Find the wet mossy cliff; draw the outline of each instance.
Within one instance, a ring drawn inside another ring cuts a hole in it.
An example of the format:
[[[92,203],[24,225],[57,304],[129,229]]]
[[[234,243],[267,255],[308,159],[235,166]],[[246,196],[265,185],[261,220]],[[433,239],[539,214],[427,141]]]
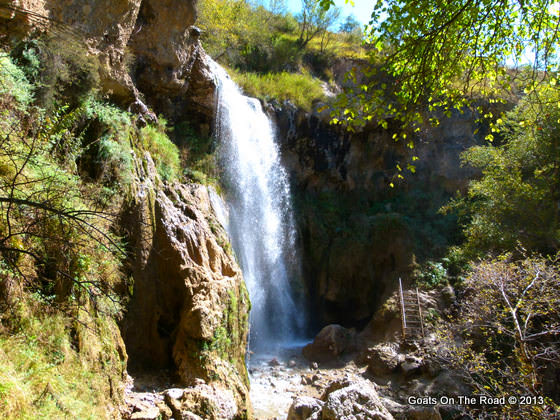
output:
[[[287,104],[269,104],[268,112],[277,122],[284,162],[291,175],[301,247],[305,288],[310,304],[310,313],[315,330],[329,323],[337,323],[350,327],[364,327],[380,304],[397,288],[399,276],[406,283],[410,282],[415,269],[428,258],[441,258],[448,247],[459,240],[456,217],[449,215],[445,216],[437,211],[459,191],[465,192],[469,179],[476,175],[472,169],[461,166],[460,153],[472,145],[482,143],[486,129],[476,122],[477,116],[469,112],[456,112],[449,118],[440,115],[441,124],[437,127],[425,126],[414,138],[415,146],[412,150],[403,141],[397,142],[391,137],[396,127],[381,128],[376,123],[353,132],[329,123],[328,111],[307,113]],[[404,181],[398,178],[397,165],[406,168],[407,163],[414,163],[416,173],[403,170]]]

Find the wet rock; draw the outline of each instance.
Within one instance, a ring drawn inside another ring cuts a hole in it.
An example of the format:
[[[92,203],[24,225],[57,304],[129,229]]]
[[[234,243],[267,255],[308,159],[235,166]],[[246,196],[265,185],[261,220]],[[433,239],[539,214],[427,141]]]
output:
[[[297,397],[294,401],[289,410],[287,420],[319,420],[320,418],[321,410],[325,402],[311,397]]]
[[[293,368],[297,366],[297,364],[295,360],[290,360],[288,363],[288,367]]]
[[[315,338],[313,342],[305,346],[302,351],[304,356],[309,360],[317,362],[327,362],[337,360],[343,353],[355,350],[355,344],[356,336],[354,332],[339,325],[333,324],[323,328]]]
[[[321,420],[352,420],[356,419],[367,420],[392,420],[393,416],[390,413],[384,406],[373,384],[367,380],[363,380],[337,390],[327,395],[325,405],[323,406]]]
[[[274,359],[271,359],[268,363],[269,366],[276,367],[280,365],[280,363],[276,358],[272,358]]]

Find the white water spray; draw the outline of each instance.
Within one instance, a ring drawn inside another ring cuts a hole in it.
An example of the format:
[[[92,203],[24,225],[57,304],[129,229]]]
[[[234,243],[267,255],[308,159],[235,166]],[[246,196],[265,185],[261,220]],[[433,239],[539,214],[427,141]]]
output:
[[[252,305],[250,317],[250,346],[253,351],[263,351],[276,348],[300,336],[305,316],[294,302],[292,287],[299,274],[299,263],[296,252],[294,224],[289,185],[286,172],[281,164],[273,126],[263,111],[259,101],[242,95],[240,90],[221,67],[215,64],[213,70],[218,82],[218,91],[216,119],[216,128],[221,163],[223,164],[229,214],[227,228],[250,294]]]

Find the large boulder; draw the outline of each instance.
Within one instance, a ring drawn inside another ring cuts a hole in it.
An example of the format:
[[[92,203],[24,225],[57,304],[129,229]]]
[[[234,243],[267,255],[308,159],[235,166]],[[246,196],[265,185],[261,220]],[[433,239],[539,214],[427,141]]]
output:
[[[319,362],[327,362],[337,360],[343,353],[355,350],[356,346],[356,335],[354,331],[345,328],[339,325],[333,324],[323,328],[315,338],[313,342],[305,346],[302,351],[304,356],[310,361]]]
[[[385,343],[368,348],[365,355],[365,360],[368,366],[368,371],[375,376],[381,376],[390,374],[396,371],[399,365],[404,361],[405,357],[398,352],[398,346],[394,343]]]
[[[178,419],[232,420],[237,419],[238,411],[234,394],[232,391],[220,386],[211,386],[204,384],[199,384],[192,388],[185,389],[180,392],[167,392],[165,395],[165,402],[171,410],[173,418]]]

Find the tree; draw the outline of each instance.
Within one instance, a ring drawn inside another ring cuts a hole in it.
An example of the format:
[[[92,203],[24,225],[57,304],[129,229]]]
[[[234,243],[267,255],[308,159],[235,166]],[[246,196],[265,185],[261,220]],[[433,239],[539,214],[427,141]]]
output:
[[[557,2],[550,0],[536,0],[530,1],[462,0],[454,2],[444,2],[433,0],[405,1],[392,0],[378,0],[373,11],[367,36],[370,43],[380,52],[372,55],[367,73],[370,77],[375,73],[390,76],[391,82],[380,83],[378,78],[364,85],[362,92],[349,92],[350,98],[343,98],[339,106],[342,112],[339,117],[357,125],[364,124],[373,117],[381,124],[390,118],[400,121],[403,127],[415,128],[424,121],[420,109],[451,111],[453,108],[460,109],[470,104],[472,99],[481,96],[498,100],[503,97],[503,91],[510,91],[519,72],[514,69],[522,65],[531,65],[527,90],[531,91],[538,84],[559,70],[557,55],[560,22]],[[327,8],[333,1],[325,0],[324,4]],[[345,108],[351,111],[344,114]]]
[[[518,106],[493,126],[493,130],[501,135],[500,144],[473,147],[462,154],[462,162],[480,169],[482,173],[481,178],[471,181],[467,196],[452,202],[445,210],[456,210],[464,219],[466,241],[464,247],[470,256],[489,253],[515,252],[519,244],[528,250],[552,255],[560,249],[560,210],[558,206],[560,199],[560,111],[557,105],[560,100],[560,94],[556,89],[540,88],[524,98]]]
[[[322,36],[322,45],[323,43],[327,32],[338,20],[340,16],[340,8],[333,7],[328,10],[323,8],[318,0],[302,0],[302,11],[298,16],[298,20],[300,24],[300,34],[298,42],[302,50],[311,40],[317,36]]]
[[[357,31],[361,31],[361,25],[356,19],[353,15],[348,15],[339,28],[339,31],[345,33],[351,33]]]

